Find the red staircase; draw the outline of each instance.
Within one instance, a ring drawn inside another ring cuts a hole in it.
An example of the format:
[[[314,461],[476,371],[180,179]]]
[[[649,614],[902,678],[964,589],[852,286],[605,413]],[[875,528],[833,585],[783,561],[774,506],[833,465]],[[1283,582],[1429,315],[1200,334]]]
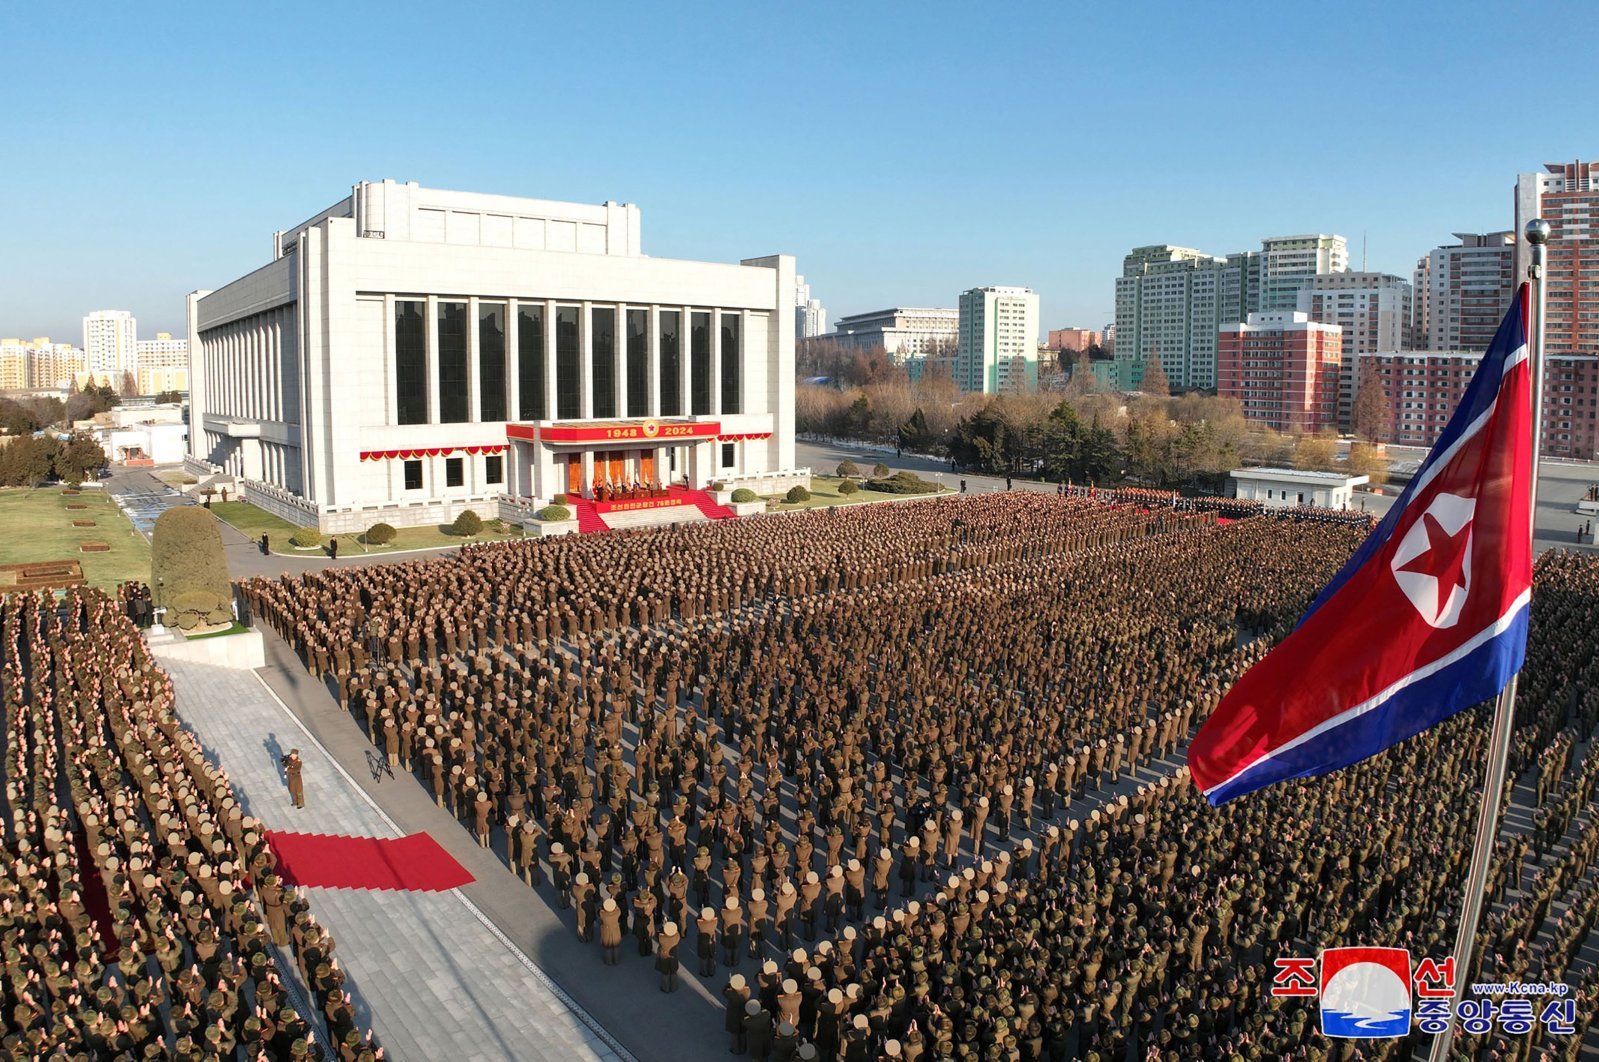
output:
[[[709,519],[725,519],[734,518],[736,514],[729,507],[716,503],[705,491],[682,489],[680,492],[684,498],[694,505]]]
[[[577,519],[580,533],[589,533],[607,531],[609,527],[597,511],[594,502],[572,495],[568,499]]]

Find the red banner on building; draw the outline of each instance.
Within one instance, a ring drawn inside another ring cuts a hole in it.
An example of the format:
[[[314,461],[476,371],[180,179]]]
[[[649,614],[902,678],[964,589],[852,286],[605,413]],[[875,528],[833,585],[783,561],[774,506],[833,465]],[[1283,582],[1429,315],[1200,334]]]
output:
[[[459,451],[474,455],[483,454],[499,454],[505,452],[506,444],[491,444],[475,446],[451,446],[424,448],[371,451],[361,451],[359,456],[361,461],[395,459],[402,459],[406,460],[424,457],[447,455]]]
[[[507,424],[507,437],[513,439],[538,440],[549,443],[609,443],[635,441],[647,443],[661,441],[717,438],[720,433],[720,422],[699,422],[659,421],[653,420],[625,421],[578,424],[562,424],[542,426],[519,424]]]

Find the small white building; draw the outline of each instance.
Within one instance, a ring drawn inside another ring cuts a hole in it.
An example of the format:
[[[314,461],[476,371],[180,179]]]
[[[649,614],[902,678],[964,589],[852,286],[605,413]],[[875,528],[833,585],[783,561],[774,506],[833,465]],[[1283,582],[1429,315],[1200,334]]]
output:
[[[1333,472],[1319,472],[1277,468],[1236,469],[1231,473],[1235,498],[1260,501],[1268,507],[1281,508],[1301,506],[1336,509],[1351,508],[1354,488],[1370,481],[1366,475],[1348,476]]]

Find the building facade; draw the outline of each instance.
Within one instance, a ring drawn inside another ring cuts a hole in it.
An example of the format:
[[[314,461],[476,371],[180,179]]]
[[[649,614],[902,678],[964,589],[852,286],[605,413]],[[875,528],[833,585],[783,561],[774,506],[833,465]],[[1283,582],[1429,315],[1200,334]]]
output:
[[[175,339],[168,333],[158,333],[154,340],[141,340],[136,343],[137,381],[140,395],[153,395],[168,392],[186,392],[188,388],[188,340]]]
[[[958,308],[895,307],[887,309],[846,316],[835,322],[834,331],[825,337],[850,350],[865,351],[880,348],[898,363],[924,357],[953,357],[958,341],[960,316]]]
[[[1487,233],[1454,233],[1459,244],[1439,246],[1418,262],[1415,289],[1416,310],[1413,336],[1415,348],[1434,350],[1487,350],[1510,303],[1516,284],[1514,262],[1516,240],[1510,231]]]
[[[1347,242],[1343,236],[1326,234],[1267,237],[1256,260],[1258,283],[1258,309],[1265,311],[1295,310],[1298,306],[1299,294],[1317,274],[1340,273],[1348,270]]]
[[[1058,352],[1080,352],[1094,346],[1100,345],[1099,333],[1091,329],[1079,328],[1049,329],[1046,345],[1050,350]]]
[[[1382,387],[1390,419],[1386,443],[1431,448],[1455,411],[1483,356],[1485,348],[1472,351],[1394,351],[1361,355],[1349,360],[1344,373],[1347,387],[1357,386],[1351,381],[1367,379]],[[1545,457],[1594,460],[1599,453],[1599,359],[1582,356],[1546,356],[1542,424],[1542,452]]]
[[[1545,352],[1549,355],[1599,355],[1599,161],[1578,161],[1567,163],[1547,163],[1544,172],[1518,175],[1515,199],[1516,234],[1523,234],[1528,221],[1541,217],[1552,225],[1547,254],[1546,285]],[[1526,277],[1531,245],[1519,238],[1515,241],[1516,265],[1514,276],[1517,282]]]
[[[1236,469],[1231,474],[1236,498],[1259,501],[1268,508],[1313,507],[1345,510],[1352,507],[1354,487],[1370,482],[1367,475],[1348,476],[1338,473],[1275,468]]]
[[[1298,311],[1276,312],[1253,312],[1247,321],[1221,326],[1218,341],[1219,370],[1218,394],[1240,400],[1246,418],[1281,431],[1312,433],[1338,427],[1339,387],[1342,339],[1340,327],[1311,321],[1308,314]]]
[[[821,301],[811,297],[810,287],[801,276],[797,276],[795,296],[795,336],[796,340],[816,337],[825,333],[827,328],[827,315]]]
[[[1340,272],[1314,275],[1299,293],[1298,309],[1308,313],[1310,320],[1341,327],[1344,354],[1405,349],[1412,347],[1410,329],[1412,291],[1410,283],[1397,275],[1367,272]]]
[[[69,343],[55,343],[47,336],[25,340],[17,338],[0,338],[0,386],[0,390],[66,390],[74,383],[85,387],[89,382],[84,351]]]
[[[1036,293],[1024,287],[984,287],[969,289],[961,294],[959,302],[959,333],[955,367],[955,382],[963,393],[1023,393],[1035,391],[1038,385],[1038,360],[1039,299]]]
[[[430,189],[385,180],[354,185],[351,195],[275,238],[272,261],[222,288],[188,297],[192,461],[244,479],[248,496],[297,521],[340,531],[361,530],[380,520],[399,526],[444,522],[464,508],[487,509],[508,498],[541,504],[560,494],[590,496],[622,485],[794,480],[794,259],[764,256],[735,265],[650,258],[641,253],[639,208],[617,203],[594,205]]]
[[[84,349],[87,362],[87,370],[100,383],[120,388],[125,374],[136,372],[137,322],[131,311],[101,310],[92,312],[83,318]]]

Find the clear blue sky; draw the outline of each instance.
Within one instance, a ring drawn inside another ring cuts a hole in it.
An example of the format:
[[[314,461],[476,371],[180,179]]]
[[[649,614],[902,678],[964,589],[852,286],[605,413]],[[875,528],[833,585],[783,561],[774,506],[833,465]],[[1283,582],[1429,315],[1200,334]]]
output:
[[[1027,284],[1042,294],[1043,326],[1102,326],[1112,315],[1112,282],[1128,247],[1168,241],[1219,253],[1256,247],[1262,235],[1323,231],[1347,235],[1355,265],[1366,233],[1370,267],[1408,275],[1417,257],[1457,231],[1510,227],[1514,175],[1553,160],[1599,157],[1599,69],[1590,59],[1599,5],[1199,3],[498,4],[4,4],[0,32],[8,70],[0,98],[0,334],[81,339],[79,317],[95,307],[135,310],[143,334],[182,329],[184,293],[221,284],[267,261],[270,235],[345,196],[354,181],[390,177],[440,187],[641,206],[646,253],[715,260],[791,252],[832,317],[896,304],[953,306],[960,289],[987,284]],[[1535,24],[1549,28],[1543,77],[1534,67]]]

